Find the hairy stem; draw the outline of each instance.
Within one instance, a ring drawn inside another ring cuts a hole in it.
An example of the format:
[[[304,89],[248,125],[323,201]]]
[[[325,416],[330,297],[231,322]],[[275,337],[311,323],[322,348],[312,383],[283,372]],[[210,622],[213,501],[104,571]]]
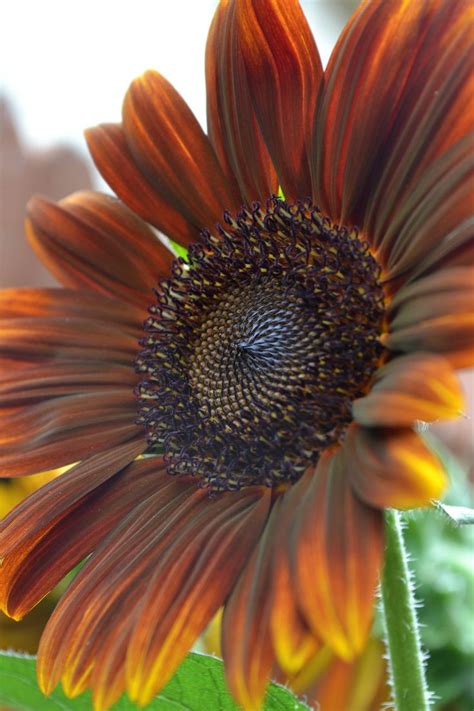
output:
[[[384,569],[382,581],[382,600],[386,638],[389,660],[393,695],[396,711],[428,711],[430,707],[430,696],[425,679],[423,655],[421,648],[419,631],[417,619],[413,586],[407,560],[399,511],[388,509],[386,513],[386,548]]]

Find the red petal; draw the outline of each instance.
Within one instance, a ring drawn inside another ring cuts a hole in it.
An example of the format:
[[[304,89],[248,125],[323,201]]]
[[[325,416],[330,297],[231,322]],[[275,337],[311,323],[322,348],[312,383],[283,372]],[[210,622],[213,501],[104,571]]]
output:
[[[425,272],[448,265],[454,259],[457,264],[471,265],[474,241],[471,218],[472,208],[472,192],[470,188],[473,175],[472,147],[473,139],[469,136],[460,141],[433,162],[429,171],[425,172],[407,194],[393,215],[383,217],[382,210],[378,219],[377,258],[385,267],[384,282],[389,291],[395,291],[400,280],[412,279]]]
[[[85,134],[89,150],[98,169],[104,179],[129,208],[148,222],[177,242],[185,246],[190,245],[198,239],[198,233],[194,226],[187,221],[183,215],[170,204],[141,172],[135,163],[127,143],[122,126],[117,124],[103,124],[96,127],[88,129]]]
[[[116,390],[91,392],[57,397],[30,405],[14,408],[3,408],[0,412],[0,442],[2,449],[0,456],[0,466],[3,476],[21,476],[44,471],[66,465],[85,458],[96,452],[105,451],[131,440],[142,442],[142,451],[146,447],[143,429],[135,423],[137,416],[137,407],[132,388],[122,388]]]
[[[25,499],[0,522],[0,557],[3,561],[0,588],[0,605],[10,616],[21,617],[36,603],[37,585],[43,586],[43,593],[48,592],[56,584],[58,571],[52,564],[50,572],[50,580],[33,581],[32,590],[22,589],[22,594],[10,599],[18,576],[26,575],[30,565],[41,565],[42,560],[30,556],[37,547],[43,543],[43,539],[73,511],[83,502],[85,498],[113,476],[131,461],[143,450],[141,444],[135,441],[98,455],[93,456],[49,482]]]
[[[278,191],[278,181],[260,130],[252,103],[248,82],[240,47],[235,34],[235,3],[224,0],[218,6],[209,34],[206,51],[207,117],[209,136],[221,164],[228,175],[234,175],[245,203],[249,204],[257,199],[264,204],[267,198]]]
[[[131,698],[141,705],[148,703],[169,678],[196,639],[226,599],[261,533],[269,508],[269,490],[248,488],[241,491],[221,494],[213,500],[209,498],[180,536],[176,536],[159,562],[146,594],[139,607],[127,655],[127,667],[128,687]]]
[[[156,188],[158,192],[196,228],[211,227],[223,217],[224,209],[234,210],[240,206],[240,195],[233,191],[221,169],[211,145],[188,106],[168,81],[155,71],[148,71],[131,84],[124,101],[123,122],[126,139],[138,167]]]
[[[474,269],[459,267],[435,272],[402,288],[393,300],[388,310],[389,332],[384,338],[384,345],[391,350],[407,352],[428,351],[442,354],[457,368],[474,365],[474,315],[473,311],[474,287]]]
[[[87,480],[82,476],[80,467],[75,467],[71,480],[66,481],[65,474],[58,478],[58,485],[39,495],[33,494],[0,526],[0,547],[8,552],[4,558],[2,573],[4,589],[2,595],[5,609],[15,618],[21,617],[35,605],[78,563],[91,553],[97,545],[128,512],[170,480],[165,473],[162,459],[148,458],[129,465],[114,475],[115,468],[120,466],[116,459],[111,464],[109,455],[106,468],[104,457],[96,458],[92,468],[89,460]],[[65,496],[67,486],[76,488],[74,501]],[[126,455],[125,462],[130,456],[130,449],[121,452],[121,456]],[[109,478],[103,480],[106,472]]]
[[[273,589],[272,583],[273,551],[278,526],[281,502],[276,501],[259,543],[243,572],[225,607],[222,625],[222,650],[227,681],[235,699],[247,711],[256,711],[260,709],[274,660],[270,628],[270,615],[272,607]]]
[[[368,426],[409,426],[414,424],[416,420],[433,421],[440,419],[453,419],[463,414],[464,400],[459,381],[447,360],[439,356],[427,353],[417,353],[412,355],[397,357],[376,372],[376,380],[368,395],[353,402],[353,416],[359,423]]]
[[[107,638],[117,627],[130,626],[136,606],[144,592],[154,571],[156,561],[177,530],[188,521],[205,495],[203,491],[195,491],[195,482],[169,477],[167,481],[125,516],[108,537],[97,546],[94,553],[75,578],[50,619],[43,634],[38,655],[38,677],[41,688],[48,694],[55,687],[61,677],[67,693],[74,696],[87,686],[96,657],[106,647],[112,657],[115,648],[106,646]]]
[[[0,319],[26,317],[63,317],[68,318],[95,319],[107,322],[118,327],[122,330],[137,335],[141,334],[143,319],[143,309],[127,304],[121,303],[92,292],[71,289],[47,288],[38,289],[32,288],[13,288],[0,290]]]
[[[423,442],[420,436],[409,428],[391,429],[370,429],[352,425],[349,429],[344,445],[343,452],[347,474],[356,494],[369,504],[380,508],[391,507],[403,509],[429,505],[432,500],[440,497],[446,485],[446,478],[442,464]]]
[[[85,192],[75,194],[57,204],[40,198],[35,198],[29,203],[27,229],[28,235],[39,255],[61,282],[70,287],[92,289],[108,296],[145,308],[152,299],[152,288],[164,277],[169,277],[173,256],[157,238],[146,224],[115,198],[97,193]]]
[[[246,80],[259,124],[286,198],[293,200],[311,195],[311,186],[309,153],[316,98],[323,74],[320,58],[310,29],[299,3],[295,0],[242,0],[236,3],[235,32],[235,45],[242,54],[246,70]]]
[[[342,658],[349,659],[361,651],[367,639],[372,619],[375,591],[383,556],[383,521],[381,512],[367,506],[354,496],[348,481],[348,472],[339,449],[336,453],[324,452],[314,472],[309,472],[297,485],[304,497],[301,512],[289,544],[293,549],[293,558],[295,562],[296,588],[300,604],[314,632]]]
[[[327,80],[316,132],[315,147],[317,160],[314,185],[315,196],[332,218],[347,224],[359,224],[374,243],[383,237],[388,215],[393,215],[424,175],[429,172],[434,161],[466,134],[472,124],[470,105],[472,98],[471,21],[471,4],[465,0],[410,2],[403,0],[388,0],[384,2],[367,2],[362,4],[346,27],[333,53],[326,71]]]

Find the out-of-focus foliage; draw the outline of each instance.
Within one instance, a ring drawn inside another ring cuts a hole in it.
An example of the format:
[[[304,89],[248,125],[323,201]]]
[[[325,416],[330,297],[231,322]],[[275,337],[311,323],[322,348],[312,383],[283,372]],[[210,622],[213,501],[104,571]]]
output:
[[[405,533],[406,543],[412,559],[411,565],[417,587],[417,598],[423,602],[418,610],[424,647],[429,651],[427,674],[429,687],[435,695],[435,709],[447,709],[458,711],[471,711],[474,705],[474,526],[457,526],[440,510],[417,510],[406,517],[407,525]],[[437,442],[432,442],[433,446],[446,465],[452,483],[444,503],[455,505],[472,506],[473,500],[467,476],[454,457]]]

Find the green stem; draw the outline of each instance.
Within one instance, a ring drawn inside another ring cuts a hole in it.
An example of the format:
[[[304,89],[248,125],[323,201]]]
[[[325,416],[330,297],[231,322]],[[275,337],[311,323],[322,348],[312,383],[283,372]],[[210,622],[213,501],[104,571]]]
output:
[[[382,583],[382,602],[393,693],[396,711],[428,711],[430,707],[430,697],[425,678],[423,656],[416,613],[414,593],[405,549],[399,512],[389,508],[386,512],[386,547],[384,569]]]

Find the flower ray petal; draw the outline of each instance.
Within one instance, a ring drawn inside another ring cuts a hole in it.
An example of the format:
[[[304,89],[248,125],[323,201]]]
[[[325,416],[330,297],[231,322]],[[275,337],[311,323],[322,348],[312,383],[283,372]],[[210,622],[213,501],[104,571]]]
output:
[[[176,536],[163,558],[159,561],[152,581],[138,611],[127,655],[127,669],[128,687],[131,698],[141,704],[148,703],[170,677],[195,640],[224,602],[258,539],[267,516],[270,496],[269,491],[259,488],[248,488],[241,491],[221,494],[217,500],[208,499],[204,503],[204,507],[180,536]]]
[[[168,81],[157,72],[148,71],[132,83],[124,100],[123,113],[123,124],[126,138],[138,167],[157,189],[160,194],[192,224],[197,228],[211,227],[223,217],[224,209],[232,210],[240,207],[241,198],[230,186],[221,169],[211,145],[188,106]]]
[[[152,298],[152,288],[170,271],[173,255],[157,238],[146,224],[115,198],[99,193],[81,191],[57,203],[36,197],[28,205],[27,233],[37,253],[61,282],[67,287],[92,289],[121,301],[129,302],[145,310],[147,304]]]
[[[246,79],[256,116],[286,198],[291,200],[300,199],[311,195],[311,185],[309,151],[310,132],[313,122],[317,94],[324,74],[313,36],[299,3],[294,0],[242,0],[236,3],[236,16],[235,21],[236,45],[240,48],[246,69]]]
[[[181,245],[188,246],[197,240],[198,233],[195,227],[159,193],[157,189],[142,173],[137,166],[128,146],[122,126],[118,124],[102,124],[89,129],[85,133],[88,147],[96,166],[104,179],[127,206],[146,221]]]
[[[244,202],[249,204],[257,199],[264,204],[267,198],[278,191],[278,180],[260,130],[252,103],[242,56],[233,27],[235,20],[235,3],[224,0],[218,6],[209,33],[206,51],[207,118],[209,137],[221,164],[228,175],[235,175]]]
[[[256,711],[260,708],[274,661],[270,628],[270,619],[273,593],[272,582],[273,554],[274,538],[280,519],[281,502],[277,500],[272,509],[271,513],[260,540],[225,606],[222,624],[222,653],[224,658],[226,679],[235,699],[247,711]]]
[[[323,453],[315,471],[310,471],[301,482],[301,488],[307,494],[301,516],[294,529],[290,544],[294,549],[293,555],[296,578],[296,588],[300,604],[314,632],[341,657],[350,660],[362,649],[367,639],[372,618],[375,591],[383,556],[383,520],[381,512],[367,506],[354,495],[348,480],[348,473],[341,451]]]
[[[430,353],[417,353],[398,357],[380,368],[376,375],[376,379],[368,395],[353,402],[353,414],[356,421],[365,426],[396,427],[413,425],[417,419],[428,422],[440,419],[453,419],[462,415],[464,402],[461,386],[451,366],[445,358]]]
[[[440,497],[447,483],[443,466],[436,456],[425,445],[419,434],[408,428],[389,429],[360,427],[354,424],[349,428],[344,447],[344,454],[349,480],[357,495],[370,505],[381,508],[390,507],[405,509],[429,505],[432,500]]]

